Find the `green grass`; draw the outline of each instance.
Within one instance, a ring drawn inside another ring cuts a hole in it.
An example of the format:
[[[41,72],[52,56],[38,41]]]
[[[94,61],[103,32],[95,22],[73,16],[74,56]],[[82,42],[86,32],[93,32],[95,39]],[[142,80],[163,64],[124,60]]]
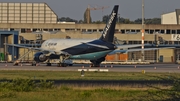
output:
[[[169,95],[164,93],[165,92],[154,89],[142,90],[144,89],[137,89],[133,90],[129,88],[124,89],[120,89],[102,88],[90,89],[86,90],[81,88],[77,88],[75,89],[72,87],[62,86],[57,88],[51,89],[42,90],[29,92],[0,92],[0,101],[155,101],[153,100],[159,101],[164,100],[171,97]],[[178,93],[180,94],[179,91]]]
[[[137,73],[132,73],[110,72],[85,72],[85,77],[80,77],[80,72],[60,71],[8,71],[2,70],[4,71],[0,71],[0,79],[12,79],[16,80],[12,83],[4,83],[0,85],[0,101],[152,101],[156,100],[157,101],[173,99],[176,95],[179,99],[180,97],[180,91],[179,93],[180,85],[179,81],[178,81],[180,77],[180,74],[166,73],[150,73],[142,74],[141,72]],[[177,80],[175,84],[171,86],[154,85],[154,87],[149,87],[145,86],[139,88],[138,86],[134,87],[132,87],[129,85],[124,86],[112,85],[99,85],[93,86],[87,85],[81,86],[68,84],[64,85],[56,86],[51,88],[47,82],[42,82],[41,85],[45,85],[40,87],[35,85],[28,80],[33,79],[41,79],[49,80],[47,79],[56,80],[93,80],[147,80],[151,80],[170,79],[174,77],[176,77]],[[35,88],[33,90],[33,87],[37,87]]]
[[[61,87],[60,88],[54,89],[50,89],[45,91],[27,92],[0,92],[0,100],[3,101],[40,101],[114,101],[127,100],[131,101],[135,99],[148,99],[146,98],[142,98],[142,96],[148,96],[148,91],[144,90],[123,90],[107,89],[99,88],[101,89],[85,90],[69,88]]]
[[[83,77],[80,76],[80,72],[64,71],[9,71],[3,70],[1,71],[0,72],[0,79],[14,79],[18,78],[27,79],[31,78],[32,79],[44,79],[49,80],[47,79],[56,80],[90,80],[158,80],[162,78],[170,78],[171,76],[175,76],[179,78],[180,78],[180,74],[168,73],[150,73],[142,74],[141,72],[137,73],[133,73],[111,72],[85,72],[85,76]]]

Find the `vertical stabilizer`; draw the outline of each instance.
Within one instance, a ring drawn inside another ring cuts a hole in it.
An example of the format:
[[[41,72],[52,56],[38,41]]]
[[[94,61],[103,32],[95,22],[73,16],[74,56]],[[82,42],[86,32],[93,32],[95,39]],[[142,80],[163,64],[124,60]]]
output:
[[[115,5],[110,16],[109,15],[109,19],[104,29],[101,37],[100,38],[100,39],[105,41],[110,42],[112,43],[113,41],[114,36],[115,28],[117,17],[119,5]]]

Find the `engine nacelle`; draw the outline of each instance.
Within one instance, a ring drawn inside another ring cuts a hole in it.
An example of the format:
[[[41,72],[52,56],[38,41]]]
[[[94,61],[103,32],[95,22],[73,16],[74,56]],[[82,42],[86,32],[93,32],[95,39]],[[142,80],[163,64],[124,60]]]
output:
[[[41,52],[36,52],[38,53],[34,54],[34,60],[37,62],[43,62],[47,60],[47,59],[46,55]]]

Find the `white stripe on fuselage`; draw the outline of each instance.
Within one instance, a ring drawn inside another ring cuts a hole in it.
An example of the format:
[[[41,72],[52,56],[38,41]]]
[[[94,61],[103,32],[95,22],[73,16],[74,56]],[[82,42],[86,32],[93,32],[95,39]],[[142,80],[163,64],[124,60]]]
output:
[[[88,45],[97,47],[102,48],[109,49],[107,46],[97,45],[96,44],[84,43]]]

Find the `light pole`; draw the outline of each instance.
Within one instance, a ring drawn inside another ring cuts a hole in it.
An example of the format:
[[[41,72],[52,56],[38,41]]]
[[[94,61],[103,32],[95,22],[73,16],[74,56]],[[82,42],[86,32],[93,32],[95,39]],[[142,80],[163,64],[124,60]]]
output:
[[[145,33],[144,28],[144,0],[142,0],[142,49],[141,53],[142,57],[142,61],[144,61],[144,31]]]

